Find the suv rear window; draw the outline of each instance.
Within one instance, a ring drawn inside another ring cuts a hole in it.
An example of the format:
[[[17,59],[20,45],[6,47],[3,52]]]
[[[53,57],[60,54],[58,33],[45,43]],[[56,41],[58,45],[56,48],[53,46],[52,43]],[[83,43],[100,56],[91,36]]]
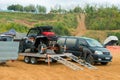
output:
[[[69,45],[69,47],[74,46],[75,46],[77,39],[69,38],[67,38],[66,43],[67,48]]]
[[[57,42],[58,44],[63,46],[65,42],[65,38],[59,38]]]

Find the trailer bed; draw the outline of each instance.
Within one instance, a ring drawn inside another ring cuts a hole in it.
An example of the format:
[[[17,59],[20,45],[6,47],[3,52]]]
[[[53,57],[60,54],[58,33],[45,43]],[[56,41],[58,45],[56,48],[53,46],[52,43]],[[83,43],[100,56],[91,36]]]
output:
[[[56,53],[51,54],[45,53],[46,54],[34,53],[19,53],[20,56],[24,56],[35,57],[43,58],[47,58],[47,55],[52,56],[60,56],[63,57],[61,56],[71,55],[73,53],[67,53],[55,54]]]

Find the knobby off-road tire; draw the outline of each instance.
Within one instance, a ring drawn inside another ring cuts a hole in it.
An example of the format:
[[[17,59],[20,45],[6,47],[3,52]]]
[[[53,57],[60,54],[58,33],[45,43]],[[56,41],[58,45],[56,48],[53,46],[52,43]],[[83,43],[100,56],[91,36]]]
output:
[[[25,52],[25,44],[24,46],[25,42],[24,40],[21,40],[19,46],[19,52],[21,53]]]
[[[43,43],[44,44],[39,44],[38,47],[38,52],[42,54],[46,52],[46,50],[42,50],[42,48],[47,48],[47,46]]]

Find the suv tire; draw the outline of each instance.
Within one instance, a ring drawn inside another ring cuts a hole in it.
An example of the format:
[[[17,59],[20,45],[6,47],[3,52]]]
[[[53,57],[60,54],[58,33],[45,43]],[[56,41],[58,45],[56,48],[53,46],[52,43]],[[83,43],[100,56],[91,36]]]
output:
[[[109,63],[107,62],[101,62],[102,65],[107,65]]]
[[[92,65],[94,65],[94,57],[93,59],[92,55],[88,55],[86,59],[86,61]]]

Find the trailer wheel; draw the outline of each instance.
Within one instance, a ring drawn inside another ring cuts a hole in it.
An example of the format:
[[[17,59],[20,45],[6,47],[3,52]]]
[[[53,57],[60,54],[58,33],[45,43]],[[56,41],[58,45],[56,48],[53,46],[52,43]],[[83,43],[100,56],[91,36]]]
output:
[[[30,61],[30,57],[26,56],[24,58],[24,62],[29,63]]]
[[[30,59],[30,61],[32,64],[36,64],[37,62],[37,58],[33,57]]]

